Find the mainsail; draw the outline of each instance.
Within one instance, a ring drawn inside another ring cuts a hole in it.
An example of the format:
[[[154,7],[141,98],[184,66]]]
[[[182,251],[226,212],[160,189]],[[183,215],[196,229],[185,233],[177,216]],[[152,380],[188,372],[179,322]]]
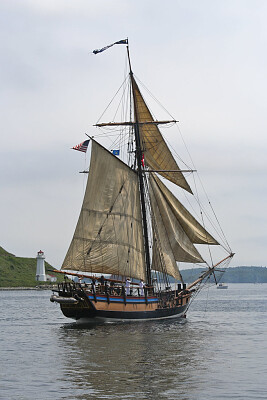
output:
[[[91,161],[86,190],[79,218],[73,238],[62,266],[63,270],[76,270],[94,273],[102,273],[135,277],[139,279],[146,279],[144,256],[143,236],[137,173],[125,164],[96,142],[92,141]]]
[[[158,170],[161,175],[184,189],[191,193],[192,193],[191,189],[189,185],[181,172],[169,172],[172,171],[178,171],[180,170],[161,133],[156,124],[146,124],[146,122],[153,122],[154,120],[141,94],[138,86],[133,76],[131,76],[133,90],[133,94],[135,101],[135,109],[139,125],[139,130],[143,147],[146,164],[153,170]]]

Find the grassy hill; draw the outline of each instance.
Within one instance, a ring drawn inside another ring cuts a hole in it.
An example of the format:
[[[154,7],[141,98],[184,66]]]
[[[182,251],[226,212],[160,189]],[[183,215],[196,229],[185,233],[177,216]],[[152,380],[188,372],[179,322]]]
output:
[[[35,278],[36,270],[36,258],[29,258],[17,257],[0,247],[0,287],[34,287],[38,284],[48,284],[45,282],[36,282]],[[46,262],[45,263],[46,270],[49,274],[48,269],[54,269],[51,265]],[[63,280],[63,275],[57,279]]]

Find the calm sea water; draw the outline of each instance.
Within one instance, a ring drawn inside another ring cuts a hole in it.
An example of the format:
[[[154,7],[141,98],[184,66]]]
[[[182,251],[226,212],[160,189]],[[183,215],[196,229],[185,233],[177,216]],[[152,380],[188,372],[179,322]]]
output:
[[[157,322],[121,323],[89,326],[72,323],[62,315],[58,305],[49,302],[50,291],[0,291],[1,309],[0,350],[1,367],[0,372],[0,399],[9,400],[77,399],[81,400],[94,399],[152,399],[206,400],[229,399],[247,400],[267,399],[267,284],[258,285],[248,284],[230,284],[228,290],[218,290],[214,287],[204,291],[194,300],[186,320],[169,320]]]

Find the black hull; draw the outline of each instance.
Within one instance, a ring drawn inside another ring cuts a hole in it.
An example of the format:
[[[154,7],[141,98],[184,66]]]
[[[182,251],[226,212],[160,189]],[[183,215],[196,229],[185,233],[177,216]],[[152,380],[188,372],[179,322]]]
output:
[[[66,317],[75,319],[76,320],[82,319],[109,320],[117,321],[120,320],[122,321],[127,320],[151,320],[169,318],[180,317],[184,317],[188,307],[188,303],[186,305],[169,308],[158,309],[151,311],[138,311],[134,312],[120,311],[109,311],[84,308],[85,309],[79,309],[75,307],[67,307],[64,305],[60,305],[62,312]]]

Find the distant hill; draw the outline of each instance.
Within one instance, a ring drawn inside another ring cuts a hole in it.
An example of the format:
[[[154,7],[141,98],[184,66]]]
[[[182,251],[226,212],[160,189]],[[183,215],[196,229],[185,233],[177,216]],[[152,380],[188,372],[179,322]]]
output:
[[[36,270],[36,258],[29,258],[17,257],[0,247],[0,287],[20,287],[18,286],[27,287],[34,287],[38,284],[48,284],[45,282],[38,282],[35,280]],[[48,269],[54,269],[51,265],[45,262],[46,271],[49,275]]]
[[[267,283],[267,267],[245,266],[241,266],[239,267],[231,267],[226,269],[221,279],[220,280],[227,283]],[[190,269],[181,271],[184,281],[188,283],[192,282],[198,278],[205,269],[199,268],[194,269]],[[217,276],[220,278],[220,275]]]

